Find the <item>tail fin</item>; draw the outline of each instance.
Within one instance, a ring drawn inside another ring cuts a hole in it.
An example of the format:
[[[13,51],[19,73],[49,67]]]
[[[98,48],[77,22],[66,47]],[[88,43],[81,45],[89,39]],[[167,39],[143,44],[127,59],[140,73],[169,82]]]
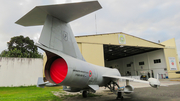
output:
[[[66,54],[79,59],[84,60],[83,56],[82,55],[79,50],[78,46],[72,31],[68,22],[72,21],[99,9],[101,8],[100,3],[99,5],[98,1],[87,1],[89,2],[72,3],[57,5],[42,6],[38,6],[36,7],[20,19],[15,23],[25,26],[42,25],[44,24],[44,26],[39,40],[40,41],[38,42],[47,47],[55,50],[60,51]]]
[[[84,60],[83,56],[82,55],[79,50],[78,46],[71,29],[69,25],[70,24],[65,23],[58,19],[49,15],[48,14],[42,31],[41,35],[39,39],[39,43],[40,43],[47,47],[55,50],[60,51],[66,54],[79,59]]]

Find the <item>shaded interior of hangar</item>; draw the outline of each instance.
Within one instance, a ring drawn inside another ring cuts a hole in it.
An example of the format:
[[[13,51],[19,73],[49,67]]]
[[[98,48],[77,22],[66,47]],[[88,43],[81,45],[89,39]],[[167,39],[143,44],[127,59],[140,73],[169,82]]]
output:
[[[148,73],[150,74],[149,77],[157,77],[157,74],[163,78],[165,77],[161,75],[166,75],[167,70],[167,66],[165,61],[164,50],[163,48],[142,47],[127,46],[113,45],[103,45],[104,51],[105,67],[116,68],[117,68],[122,76],[137,76],[139,77],[143,75],[148,75]]]
[[[103,45],[104,51],[104,59],[105,61],[109,61],[118,59],[127,57],[135,55],[144,53],[153,51],[161,49],[162,48],[158,48],[142,47],[129,46],[115,45]]]
[[[136,76],[141,75],[142,72],[148,73],[149,72],[154,72],[158,70],[156,70],[154,71],[152,67],[150,70],[151,65],[147,65],[151,62],[146,60],[149,60],[148,57],[146,57],[147,54],[145,53],[150,53],[155,52],[157,54],[156,52],[159,50],[163,50],[160,48],[142,47],[129,46],[113,45],[103,45],[104,50],[104,54],[105,66],[108,67],[112,68],[116,68],[120,71],[121,75],[126,76]],[[143,64],[141,65],[138,63],[143,62]],[[130,72],[130,75],[127,74],[127,72]],[[133,58],[135,59],[134,61],[132,60]]]
[[[126,46],[116,45],[103,45],[104,53],[105,67],[116,68],[120,71],[121,75],[126,76],[128,76],[128,75],[127,72],[130,72],[130,74],[129,76],[135,76],[141,75],[142,72],[147,72],[147,73],[152,71],[153,72],[160,72],[150,67],[154,67],[151,63],[152,60],[148,61],[146,61],[150,59],[149,58],[148,56],[147,58],[145,54],[148,53],[148,54],[153,52],[154,55],[160,54],[156,51],[162,51],[162,48],[158,48],[144,47]],[[143,62],[143,64],[141,65],[138,63]],[[133,62],[132,58],[136,59]],[[159,56],[161,57],[163,55]],[[155,54],[154,53],[155,51]],[[144,53],[144,56],[143,54]]]

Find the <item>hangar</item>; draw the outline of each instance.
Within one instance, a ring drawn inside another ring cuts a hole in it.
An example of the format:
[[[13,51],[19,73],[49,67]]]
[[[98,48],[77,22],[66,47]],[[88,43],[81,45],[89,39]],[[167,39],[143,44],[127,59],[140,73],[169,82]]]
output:
[[[120,32],[120,33],[99,34],[95,35],[77,36],[75,37],[81,52],[87,62],[97,65],[102,66],[113,68],[117,68],[120,72],[122,76],[127,76],[127,73],[130,73],[131,76],[140,76],[142,72],[149,72],[151,77],[156,77],[158,73],[160,79],[161,78],[166,78],[164,77],[172,78],[176,78],[180,77],[175,72],[180,70],[179,63],[179,61],[176,47],[175,40],[174,38],[161,43],[157,43],[146,40],[141,38]]]

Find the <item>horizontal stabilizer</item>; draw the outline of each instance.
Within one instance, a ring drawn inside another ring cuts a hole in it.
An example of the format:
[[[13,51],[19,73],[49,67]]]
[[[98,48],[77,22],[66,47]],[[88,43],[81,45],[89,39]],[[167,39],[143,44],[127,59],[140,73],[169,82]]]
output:
[[[99,85],[89,85],[89,87],[96,91],[97,90],[99,89]]]
[[[54,5],[41,6],[37,6],[21,18],[15,23],[25,26],[31,26],[40,25],[44,25],[44,23],[46,19],[47,15],[50,15],[62,21],[67,23],[79,18],[90,13],[102,8],[98,1],[88,1],[84,2],[62,4]]]
[[[49,87],[58,86],[58,85],[50,83],[48,82],[50,81],[44,82],[43,77],[39,77],[38,79],[37,86],[38,87],[44,88],[45,86]]]
[[[44,87],[46,83],[43,81],[43,77],[40,77],[38,78],[37,87],[45,88]]]

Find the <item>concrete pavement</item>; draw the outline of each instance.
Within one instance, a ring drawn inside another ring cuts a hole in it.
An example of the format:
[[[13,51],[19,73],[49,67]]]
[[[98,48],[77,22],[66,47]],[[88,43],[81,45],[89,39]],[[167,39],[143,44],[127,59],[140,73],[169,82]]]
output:
[[[160,88],[156,89],[149,86],[149,84],[138,83],[134,82],[130,82],[131,85],[135,88],[133,93],[126,95],[128,94],[124,94],[124,100],[122,101],[180,101],[180,82],[178,81],[171,81],[171,79],[162,79],[160,81],[162,85],[168,85],[166,86],[161,86]],[[102,96],[92,97],[84,98],[80,96],[72,97],[64,100],[66,101],[93,101],[117,101],[116,99],[116,95],[111,92],[107,89],[104,89],[104,87],[101,87],[96,93],[97,95],[101,95]],[[122,82],[118,85],[123,86],[124,86],[125,82]]]

